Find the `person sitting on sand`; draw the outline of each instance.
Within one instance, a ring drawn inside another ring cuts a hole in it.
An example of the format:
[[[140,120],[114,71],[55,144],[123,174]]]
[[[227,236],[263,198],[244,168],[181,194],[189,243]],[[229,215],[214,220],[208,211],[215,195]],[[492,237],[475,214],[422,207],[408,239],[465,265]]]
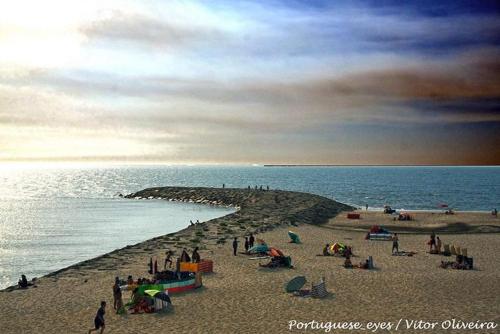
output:
[[[200,256],[198,252],[199,247],[195,247],[194,251],[193,249],[192,258],[192,262],[195,263],[199,263],[201,260]]]
[[[28,282],[26,277],[23,273],[23,275],[21,275],[21,279],[18,282],[19,288],[27,288],[28,286]]]
[[[183,249],[180,259],[181,262],[191,262],[191,259],[187,252],[186,248],[183,248]]]
[[[169,268],[171,268],[173,264],[172,259],[171,261],[172,253],[170,250],[166,252],[166,257],[164,263],[164,269],[165,271],[167,267],[167,263],[169,263]]]
[[[323,249],[323,256],[330,256],[331,254],[329,252],[329,244],[326,244],[324,248]]]
[[[370,265],[369,266],[369,261],[368,259],[363,263],[362,261],[360,264],[360,268],[363,269],[369,269]]]
[[[394,255],[395,251],[398,252],[399,252],[399,248],[398,237],[397,233],[394,233],[393,237],[392,238],[393,243],[392,248],[392,252]]]
[[[88,332],[89,334],[94,331],[101,329],[100,332],[101,334],[104,332],[105,326],[105,322],[104,318],[105,312],[106,303],[105,301],[101,301],[101,306],[98,310],[96,315],[94,321],[95,328],[89,330]]]

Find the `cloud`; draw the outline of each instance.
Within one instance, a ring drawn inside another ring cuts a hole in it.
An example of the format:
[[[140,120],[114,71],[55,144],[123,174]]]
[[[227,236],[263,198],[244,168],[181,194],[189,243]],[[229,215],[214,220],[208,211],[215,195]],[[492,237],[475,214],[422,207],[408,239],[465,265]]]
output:
[[[80,27],[79,31],[83,34],[90,40],[103,40],[107,42],[123,42],[137,44],[140,46],[149,46],[158,47],[177,48],[189,45],[211,42],[218,40],[224,39],[225,33],[218,29],[210,26],[198,25],[193,22],[180,22],[172,20],[155,18],[155,17],[137,13],[125,13],[115,9],[108,17],[95,20]]]

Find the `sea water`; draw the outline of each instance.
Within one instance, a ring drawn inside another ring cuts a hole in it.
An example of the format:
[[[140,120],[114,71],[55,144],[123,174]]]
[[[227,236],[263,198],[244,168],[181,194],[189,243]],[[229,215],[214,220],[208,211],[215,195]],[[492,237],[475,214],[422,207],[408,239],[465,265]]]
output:
[[[352,205],[381,209],[386,203],[394,208],[425,210],[439,209],[440,204],[446,204],[454,209],[475,211],[500,209],[500,167],[289,167],[235,166],[89,165],[0,165],[0,289],[16,282],[22,272],[29,277],[40,276],[61,268],[152,237],[176,231],[189,225],[189,219],[204,221],[231,213],[233,209],[156,200],[142,201],[123,199],[118,196],[154,186],[196,186],[245,188],[249,186],[316,193]]]

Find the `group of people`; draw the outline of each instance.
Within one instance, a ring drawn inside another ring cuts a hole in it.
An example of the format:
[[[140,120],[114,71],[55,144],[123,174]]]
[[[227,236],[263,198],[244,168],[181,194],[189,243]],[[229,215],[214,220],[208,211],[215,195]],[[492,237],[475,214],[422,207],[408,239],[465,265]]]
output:
[[[263,186],[261,184],[259,188],[256,184],[254,187],[255,190],[262,190],[260,191],[264,190]],[[268,191],[270,190],[270,189],[268,185],[266,187],[267,192]],[[251,188],[251,187],[249,184],[247,188],[249,191]]]
[[[250,236],[245,236],[244,249],[245,247],[245,253],[248,253],[249,249],[250,249],[255,246],[254,245],[255,241],[255,236],[254,238],[253,234],[248,235]],[[232,247],[233,245],[233,255],[236,256],[237,254],[238,244],[239,242],[237,237],[236,236],[233,240]]]

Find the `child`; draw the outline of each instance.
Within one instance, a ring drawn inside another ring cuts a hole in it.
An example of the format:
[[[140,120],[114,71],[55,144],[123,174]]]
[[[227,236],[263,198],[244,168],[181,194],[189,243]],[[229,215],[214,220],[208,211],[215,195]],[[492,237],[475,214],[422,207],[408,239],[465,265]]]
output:
[[[89,334],[94,331],[101,329],[100,332],[101,334],[104,332],[105,326],[105,322],[104,318],[105,312],[106,303],[105,301],[101,301],[101,306],[98,310],[95,318],[94,321],[95,328],[88,331]]]

